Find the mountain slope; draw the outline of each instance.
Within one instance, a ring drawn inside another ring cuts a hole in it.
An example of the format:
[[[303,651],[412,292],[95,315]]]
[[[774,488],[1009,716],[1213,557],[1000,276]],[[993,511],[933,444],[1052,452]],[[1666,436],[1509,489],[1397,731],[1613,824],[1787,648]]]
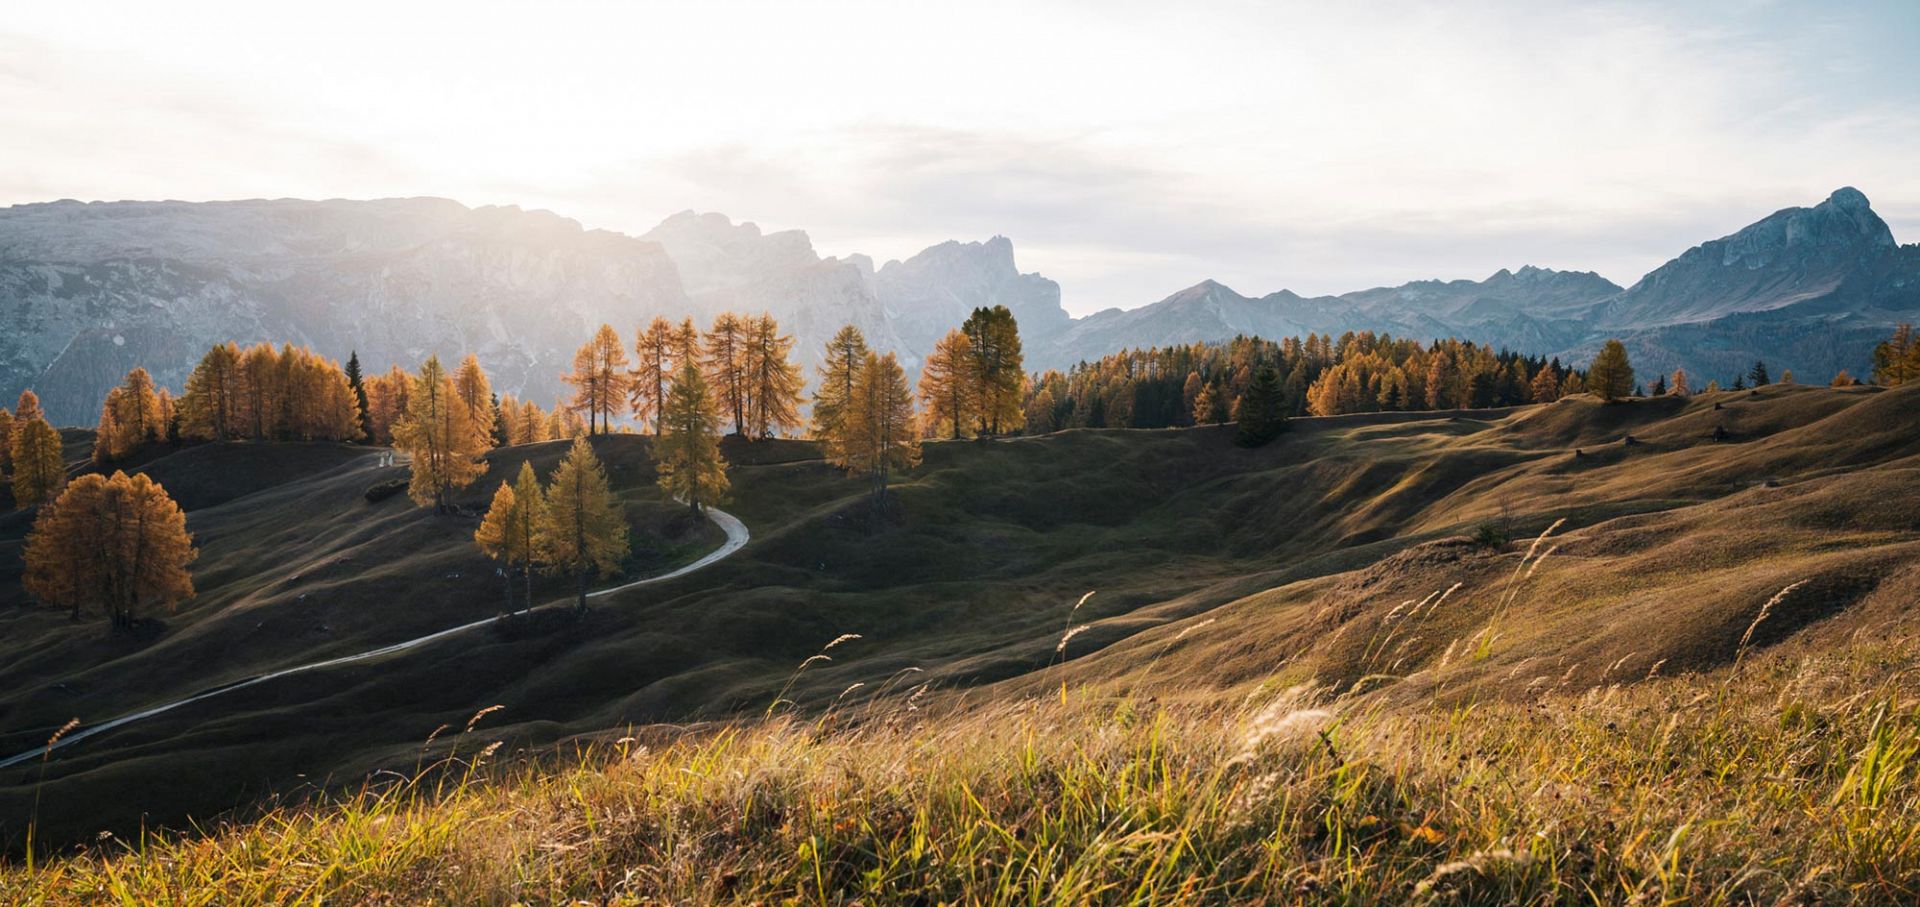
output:
[[[428,354],[480,353],[499,391],[548,402],[558,394],[574,348],[602,320],[625,324],[635,311],[685,309],[686,301],[673,263],[658,245],[603,231],[589,231],[552,214],[507,208],[470,209],[436,198],[374,201],[84,204],[66,202],[14,207],[0,216],[0,344],[0,390],[37,389],[51,418],[63,424],[91,424],[106,390],[135,365],[146,365],[158,381],[177,390],[207,346],[222,340],[306,343],[342,361],[355,350],[370,370],[395,362],[413,368]]]

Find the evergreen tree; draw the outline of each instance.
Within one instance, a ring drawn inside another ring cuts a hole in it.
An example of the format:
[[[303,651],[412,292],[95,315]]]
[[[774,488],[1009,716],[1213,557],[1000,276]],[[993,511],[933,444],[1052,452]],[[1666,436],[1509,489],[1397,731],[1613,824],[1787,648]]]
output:
[[[1748,381],[1755,387],[1760,387],[1771,383],[1770,375],[1764,361],[1756,360],[1747,375]]]
[[[636,338],[636,368],[632,377],[630,404],[635,418],[652,426],[656,437],[662,432],[659,419],[668,387],[679,363],[674,327],[664,318],[656,316]]]
[[[472,427],[466,407],[461,404],[451,378],[446,375],[436,356],[430,356],[413,382],[408,414],[394,430],[394,445],[407,453],[412,461],[408,495],[421,506],[430,504],[443,513],[450,508],[450,494],[471,484],[485,469],[476,458],[485,451],[479,435]]]
[[[369,401],[360,364],[355,351],[350,351],[350,357],[345,369],[347,379],[354,398],[358,422],[362,437],[369,440],[375,437],[372,425],[368,417]]]
[[[925,428],[929,437],[945,435],[955,440],[962,438],[975,418],[977,383],[972,374],[973,362],[971,339],[964,331],[950,330],[936,344],[924,363],[919,384],[919,394],[925,408]]]
[[[728,489],[727,464],[719,449],[719,418],[713,398],[700,369],[692,362],[686,362],[669,391],[666,405],[662,415],[664,432],[656,444],[658,484],[668,495],[685,502],[697,513],[704,506],[720,503]]]
[[[1256,373],[1246,392],[1240,400],[1237,414],[1239,443],[1245,446],[1261,446],[1276,437],[1285,426],[1286,420],[1279,378],[1273,367],[1262,367]]]
[[[911,469],[919,463],[921,453],[919,435],[914,423],[913,396],[903,372],[893,353],[877,356],[869,351],[863,361],[851,404],[846,414],[847,455],[845,465],[850,474],[870,476],[874,504],[878,506],[884,498],[890,473]]]
[[[587,434],[604,433],[610,430],[611,417],[615,410],[628,406],[630,374],[624,344],[612,326],[602,324],[593,337],[577,351],[572,372],[563,378],[576,389],[570,406],[573,411],[585,415]]]
[[[593,574],[614,572],[629,549],[627,525],[623,513],[612,494],[604,471],[586,436],[576,437],[570,450],[554,472],[545,495],[545,511],[539,524],[538,547],[540,560],[551,570],[570,573],[576,578],[577,612],[585,613],[588,578]]]
[[[13,421],[10,456],[12,469],[11,479],[12,493],[16,508],[26,509],[53,499],[65,484],[66,476],[60,434],[44,419],[36,398],[30,390],[22,393]]]
[[[143,614],[155,608],[169,607],[194,595],[188,565],[198,556],[185,525],[185,515],[159,484],[144,475],[129,476],[117,471],[110,477],[95,474],[79,477],[38,516],[26,543],[24,584],[30,593],[46,603],[69,608],[76,620],[84,608],[99,608],[117,630],[130,627]]]
[[[1586,383],[1589,391],[1597,395],[1605,402],[1611,403],[1623,400],[1631,395],[1634,385],[1633,373],[1624,345],[1616,339],[1608,339],[1589,368]]]
[[[823,443],[827,459],[841,463],[844,459],[844,429],[845,414],[851,402],[860,367],[869,351],[861,333],[854,325],[846,325],[827,343],[812,407],[812,434]]]
[[[976,419],[980,432],[991,436],[1020,429],[1024,415],[1021,399],[1025,381],[1022,346],[1014,316],[1004,305],[996,305],[989,308],[976,308],[961,326],[970,341],[970,354],[975,391]]]
[[[794,341],[792,337],[781,335],[776,321],[770,315],[764,314],[748,322],[746,356],[750,392],[748,437],[769,438],[780,432],[797,427],[801,423],[798,413],[804,381],[801,369],[789,359]]]
[[[513,611],[512,579],[516,569],[525,577],[526,607],[532,608],[532,566],[537,554],[537,542],[544,519],[544,493],[530,463],[523,461],[514,483],[502,482],[474,539],[484,553],[502,563],[507,587],[506,598],[507,612]]]
[[[1668,395],[1668,388],[1665,375],[1658,376],[1654,385],[1649,394],[1656,397]]]

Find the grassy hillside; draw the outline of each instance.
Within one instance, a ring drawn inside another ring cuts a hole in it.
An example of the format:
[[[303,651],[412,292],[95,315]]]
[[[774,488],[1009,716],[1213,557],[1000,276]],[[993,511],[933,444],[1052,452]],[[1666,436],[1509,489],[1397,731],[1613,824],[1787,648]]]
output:
[[[1297,421],[1282,440],[1253,452],[1232,446],[1227,430],[1077,431],[1007,442],[936,443],[880,513],[798,441],[736,446],[732,503],[755,537],[736,557],[687,578],[608,598],[586,621],[453,639],[393,658],[288,678],[95,737],[39,766],[0,772],[0,815],[17,837],[37,795],[43,841],[168,823],[277,795],[283,803],[475,749],[476,737],[433,730],[499,704],[482,722],[496,763],[550,751],[550,744],[636,736],[714,767],[739,756],[697,755],[748,738],[714,737],[712,727],[764,711],[807,657],[843,633],[860,634],[805,670],[786,694],[809,717],[834,704],[856,716],[1032,708],[1068,689],[1067,714],[1022,719],[1107,739],[1116,701],[1166,710],[1199,767],[1272,691],[1305,683],[1320,703],[1375,716],[1381,734],[1440,733],[1467,702],[1522,722],[1535,702],[1576,703],[1585,692],[1631,684],[1621,696],[1651,697],[1724,675],[1750,625],[1749,651],[1791,643],[1834,654],[1902,628],[1915,597],[1920,391],[1771,387],[1758,392],[1600,406],[1586,400],[1501,412],[1359,416]],[[364,449],[280,452],[244,446],[185,450],[147,465],[170,489],[214,477],[188,519],[203,548],[199,597],[150,637],[122,640],[23,605],[0,608],[0,725],[10,752],[35,746],[69,717],[98,719],[285,663],[373,646],[498,611],[500,587],[467,542],[473,522],[361,497],[384,474]],[[643,438],[609,438],[600,448],[645,540],[628,572],[639,576],[717,544],[718,537],[654,493]],[[559,444],[495,452],[497,475],[529,455],[550,466]],[[792,756],[809,765],[865,740],[858,735]],[[749,739],[787,740],[793,728],[748,726]],[[963,773],[1007,770],[983,748]],[[905,731],[885,744],[918,753],[932,744]],[[244,475],[248,493],[222,499],[226,474]],[[611,892],[592,872],[565,884]],[[1754,627],[1763,602],[1800,582]],[[588,772],[512,783],[547,787]],[[740,847],[792,844],[748,835]],[[484,805],[500,787],[464,793]],[[1452,777],[1426,767],[1421,785]]]
[[[631,734],[546,763],[512,762],[481,722],[435,765],[366,785],[318,808],[278,809],[199,839],[144,837],[50,863],[0,869],[0,899],[20,904],[169,903],[755,903],[1906,904],[1920,896],[1920,772],[1915,676],[1920,650],[1911,637],[1818,653],[1793,644],[1711,673],[1453,708],[1389,709],[1363,695],[1267,686],[1205,706],[1085,690],[933,708],[907,697],[802,718],[787,714],[696,734]]]

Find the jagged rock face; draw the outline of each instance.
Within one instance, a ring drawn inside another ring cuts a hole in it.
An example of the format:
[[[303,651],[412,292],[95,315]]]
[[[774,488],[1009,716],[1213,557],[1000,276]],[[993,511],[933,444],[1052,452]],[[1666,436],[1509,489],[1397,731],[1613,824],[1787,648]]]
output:
[[[722,214],[696,214],[690,211],[671,216],[643,237],[661,244],[680,268],[690,299],[690,312],[703,329],[719,312],[771,313],[796,340],[795,354],[804,364],[818,364],[825,342],[845,324],[854,324],[878,349],[903,351],[911,362],[925,348],[912,346],[900,337],[873,291],[871,262],[862,257],[846,261],[818,256],[805,232],[793,230],[764,234],[753,222],[735,224]]]
[[[951,241],[934,246],[904,261],[890,261],[872,276],[874,291],[903,339],[917,349],[927,349],[947,331],[958,326],[977,307],[1004,305],[1012,312],[1028,342],[1043,343],[1072,323],[1061,304],[1059,284],[1038,274],[1021,274],[1016,267],[1011,240],[998,235],[986,242],[963,243]]]
[[[1888,225],[1872,211],[1866,197],[1854,188],[1842,188],[1814,208],[1786,208],[1729,236],[1698,245],[1650,273],[1595,314],[1596,327],[1640,329],[1713,319],[1738,313],[1779,309],[1833,294],[1850,281],[1883,270],[1898,249]]]
[[[56,422],[90,423],[106,390],[134,365],[145,365],[162,384],[179,389],[194,362],[215,341],[291,341],[340,359],[356,350],[369,372],[395,363],[411,369],[430,352],[452,358],[478,352],[500,391],[551,401],[582,337],[599,322],[630,323],[638,311],[681,310],[687,305],[673,264],[658,245],[580,226],[551,214],[507,208],[470,209],[441,199],[371,201],[58,204],[16,206],[0,218],[0,393],[9,397],[31,384]]]

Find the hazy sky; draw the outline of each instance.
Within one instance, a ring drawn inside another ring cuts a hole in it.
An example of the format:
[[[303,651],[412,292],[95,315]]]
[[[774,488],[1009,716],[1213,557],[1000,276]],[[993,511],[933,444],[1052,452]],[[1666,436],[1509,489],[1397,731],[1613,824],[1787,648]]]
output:
[[[1071,311],[1144,304],[1210,276],[1249,294],[1338,292],[1426,277],[1477,277],[1524,264],[1597,271],[1624,285],[1678,252],[1786,206],[1816,203],[1841,184],[1860,187],[1906,243],[1920,238],[1920,2],[1652,4],[1082,3],[352,3],[34,3],[0,0],[0,204],[57,199],[446,196],[468,203],[548,208],[592,226],[639,233],[681,208],[723,212],[770,229],[805,228],[822,254],[866,252],[883,261],[948,238],[1012,237],[1021,268],[1059,279]]]

